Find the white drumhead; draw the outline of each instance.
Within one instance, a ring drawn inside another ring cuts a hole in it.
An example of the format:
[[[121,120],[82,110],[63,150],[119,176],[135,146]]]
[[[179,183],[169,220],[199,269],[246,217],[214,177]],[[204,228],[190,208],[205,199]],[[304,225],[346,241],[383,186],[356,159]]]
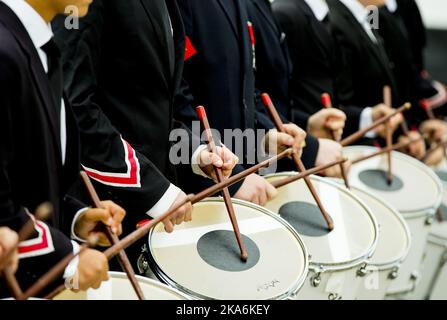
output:
[[[212,299],[276,299],[287,298],[301,287],[307,275],[308,267],[307,252],[301,239],[287,223],[266,209],[247,202],[233,199],[233,204],[241,233],[245,237],[259,249],[258,259],[248,251],[248,263],[257,262],[250,269],[239,271],[228,271],[214,266],[204,260],[199,252],[198,243],[202,243],[202,239],[215,232],[223,232],[232,231],[232,227],[222,198],[208,198],[194,205],[193,214],[193,221],[177,226],[175,231],[170,234],[166,233],[162,224],[157,225],[149,235],[149,245],[152,258],[151,265],[155,274],[164,281],[197,298]],[[214,253],[212,249],[213,258],[218,259],[231,251],[221,251]],[[235,241],[230,245],[235,245],[236,240],[233,235],[226,241]],[[238,252],[234,250],[235,258]],[[242,264],[236,258],[236,263]]]
[[[375,217],[379,228],[379,234],[377,246],[373,255],[370,259],[368,263],[378,267],[387,266],[403,261],[407,255],[411,244],[411,235],[408,227],[405,221],[397,210],[392,207],[369,192],[356,187],[351,187],[350,191],[354,193],[358,197],[368,206]]]
[[[378,234],[377,226],[374,218],[366,205],[348,191],[341,187],[337,183],[315,176],[311,176],[311,180],[326,210],[333,220],[334,224],[334,230],[327,234],[319,236],[308,236],[297,230],[309,251],[311,264],[321,266],[327,269],[343,269],[364,261],[371,256],[376,246]],[[301,203],[316,204],[304,181],[298,180],[279,189],[278,196],[265,206],[277,214],[283,206],[292,203]],[[280,173],[265,177],[270,181],[281,179],[297,173]]]
[[[433,210],[437,208],[441,202],[442,190],[441,182],[431,169],[419,161],[399,152],[393,151],[392,158],[393,174],[402,182],[403,186],[398,190],[391,191],[374,188],[366,184],[360,179],[360,175],[371,170],[380,170],[386,172],[387,168],[387,159],[386,155],[379,156],[354,164],[351,169],[349,176],[350,184],[366,190],[376,195],[381,199],[389,203],[404,215],[422,213],[426,214],[426,210]],[[377,151],[378,149],[374,147],[362,146],[351,146],[343,149],[343,154],[351,160]]]
[[[136,300],[138,299],[132,286],[126,274],[121,272],[109,272],[110,279],[106,282],[103,282],[99,289],[90,289],[85,292],[74,292],[66,290],[54,298],[56,300]],[[136,276],[138,282],[147,300],[185,300],[189,299],[185,295],[174,289],[154,280],[140,276]]]

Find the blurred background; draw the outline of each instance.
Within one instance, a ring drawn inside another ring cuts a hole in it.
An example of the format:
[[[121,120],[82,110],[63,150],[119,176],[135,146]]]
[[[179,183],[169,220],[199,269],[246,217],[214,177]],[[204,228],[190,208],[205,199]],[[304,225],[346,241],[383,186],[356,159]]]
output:
[[[432,76],[432,77],[445,83],[447,83],[447,0],[417,0],[423,17],[424,22],[427,28],[427,38],[426,63],[427,69]]]

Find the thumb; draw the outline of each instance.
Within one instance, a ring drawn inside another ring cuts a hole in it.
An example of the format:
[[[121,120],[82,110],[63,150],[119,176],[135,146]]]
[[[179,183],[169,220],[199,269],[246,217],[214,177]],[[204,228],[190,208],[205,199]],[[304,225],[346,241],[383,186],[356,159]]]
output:
[[[280,146],[286,146],[290,147],[293,145],[294,141],[293,137],[288,134],[280,132],[277,135],[277,145]]]
[[[209,153],[209,157],[210,163],[214,166],[219,168],[223,166],[223,162],[221,158],[221,157],[216,154],[212,153]]]
[[[266,180],[266,190],[268,198],[268,200],[270,200],[276,197],[278,193],[277,189],[272,185],[268,182]]]

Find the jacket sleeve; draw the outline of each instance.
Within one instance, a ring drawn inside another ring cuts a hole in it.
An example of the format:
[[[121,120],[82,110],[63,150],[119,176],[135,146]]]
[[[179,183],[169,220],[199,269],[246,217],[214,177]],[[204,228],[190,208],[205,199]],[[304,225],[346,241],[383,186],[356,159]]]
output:
[[[145,213],[156,204],[169,187],[170,183],[154,164],[122,137],[120,133],[103,112],[98,97],[98,72],[97,68],[101,61],[101,43],[104,24],[105,1],[98,0],[91,6],[89,15],[79,21],[79,30],[67,30],[64,26],[64,19],[56,20],[53,25],[58,43],[62,44],[62,52],[64,64],[65,88],[79,125],[81,138],[81,161],[83,168],[94,181],[98,191],[119,203],[129,212]]]

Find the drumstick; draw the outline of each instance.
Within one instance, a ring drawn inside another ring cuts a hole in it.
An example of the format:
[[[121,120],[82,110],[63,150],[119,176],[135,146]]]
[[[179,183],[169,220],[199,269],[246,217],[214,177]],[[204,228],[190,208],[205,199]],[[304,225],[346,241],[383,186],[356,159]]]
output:
[[[324,108],[331,108],[333,107],[330,95],[327,93],[323,93],[321,97],[321,101]],[[343,161],[341,164],[340,162],[340,168],[343,180],[347,189],[350,189],[349,181],[345,170],[344,163]],[[337,137],[335,131],[331,130],[332,139],[337,142],[339,143],[341,139],[341,138]]]
[[[422,136],[415,139],[412,139],[408,141],[398,143],[389,147],[383,148],[376,152],[363,156],[358,157],[358,158],[351,161],[353,165],[355,164],[369,159],[398,149],[404,148],[413,143],[423,139],[423,137]]]
[[[135,276],[135,274],[131,264],[124,250],[121,250],[118,255],[118,259],[121,266],[127,275],[137,296],[141,300],[145,300],[144,294]],[[86,172],[81,171],[81,177],[95,208],[104,208],[101,204],[100,200]],[[102,224],[99,231],[104,231],[107,237],[111,243],[113,245],[119,242],[119,239],[115,233],[113,233],[109,226],[103,225]]]
[[[374,129],[388,121],[390,119],[398,114],[410,109],[411,108],[411,104],[409,103],[405,103],[404,105],[394,111],[393,113],[383,117],[379,119],[373,123],[371,125],[356,132],[347,137],[340,142],[342,146],[347,146],[353,143],[364,136],[366,133]]]
[[[23,299],[27,299],[30,297],[34,297],[37,295],[45,288],[49,285],[57,278],[62,274],[71,261],[77,257],[84,251],[89,247],[95,247],[98,241],[98,236],[94,234],[90,235],[87,243],[81,245],[80,250],[75,254],[72,252],[67,255],[54,266],[46,273],[39,278],[31,287],[27,289],[23,295]]]
[[[231,197],[228,188],[223,188],[222,193],[223,197],[229,217],[233,227],[234,232],[241,254],[241,261],[247,261],[248,255],[242,240],[237,220],[231,200]],[[203,106],[198,106],[196,109],[197,114],[205,132],[206,136],[208,149],[210,153],[217,154],[217,150],[212,136],[211,130],[205,110]],[[215,167],[214,168],[217,180],[217,182],[223,182],[224,178],[222,171],[222,169]],[[224,161],[224,159],[221,160]]]
[[[268,94],[265,93],[261,95],[262,101],[264,105],[267,109],[276,127],[279,132],[285,132],[283,123],[276,109],[273,104],[273,103]],[[327,224],[329,230],[333,230],[334,226],[332,220],[324,208],[318,195],[309,177],[305,177],[304,179],[307,186],[319,208]],[[307,171],[296,151],[292,155],[292,157],[298,170],[298,171],[302,172]]]
[[[392,99],[391,90],[390,86],[387,85],[383,87],[383,98],[384,104],[390,108],[392,108]],[[387,182],[389,186],[392,184],[393,175],[392,174],[392,160],[391,151],[387,153],[387,162],[388,166],[387,175]],[[390,120],[388,120],[385,125],[386,135],[386,145],[389,149],[392,145],[392,133],[391,129]]]
[[[342,164],[349,160],[346,158],[342,158],[344,159],[337,160],[328,164],[315,167],[311,169],[309,169],[296,175],[291,176],[278,180],[272,181],[271,183],[275,188],[279,188],[294,182],[298,180],[309,176],[315,174],[319,173],[331,167]]]
[[[3,271],[3,275],[6,283],[11,293],[16,300],[23,300],[23,292],[10,266],[7,266]],[[18,243],[27,240],[33,233],[35,229],[35,222],[31,217],[21,228],[18,233]],[[34,216],[39,220],[45,220],[49,216],[52,209],[51,205],[47,203],[44,203],[37,208]]]

